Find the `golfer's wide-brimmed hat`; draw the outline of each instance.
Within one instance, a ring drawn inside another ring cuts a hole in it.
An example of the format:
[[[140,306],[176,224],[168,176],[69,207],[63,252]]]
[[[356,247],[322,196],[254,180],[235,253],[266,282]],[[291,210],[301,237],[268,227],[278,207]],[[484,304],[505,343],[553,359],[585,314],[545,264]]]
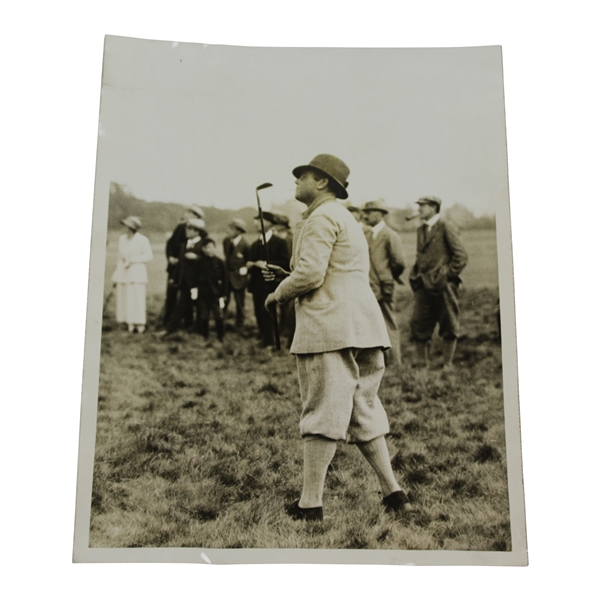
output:
[[[186,221],[186,226],[190,227],[198,231],[198,232],[202,232],[205,228],[205,224],[204,220],[197,218],[195,219],[193,218]]]
[[[187,209],[190,213],[191,212],[201,219],[204,219],[205,217],[203,209],[198,205],[197,204],[193,204]]]
[[[346,190],[348,183],[347,179],[349,175],[350,171],[348,167],[341,159],[329,154],[319,154],[307,165],[303,165],[295,168],[292,172],[297,179],[305,170],[314,170],[321,173],[330,180],[332,187],[336,188],[336,196],[341,199],[349,198]]]
[[[276,218],[274,214],[272,212],[268,211],[262,211],[262,213],[263,219],[273,224],[276,224]],[[260,217],[258,213],[254,218],[259,219]]]
[[[437,205],[439,209],[439,207],[441,207],[442,200],[439,198],[435,196],[425,196],[427,197],[422,197],[415,203],[420,204],[430,204]]]
[[[247,228],[246,224],[242,219],[238,218],[235,218],[231,220],[229,224],[233,227],[239,230],[244,233],[247,232]]]
[[[141,220],[137,217],[133,216],[129,216],[121,220],[121,223],[130,229],[137,232],[142,228],[142,224]]]
[[[385,214],[390,213],[385,205],[383,200],[373,200],[375,201],[370,201],[365,204],[362,208],[363,212],[375,211],[379,211]]]

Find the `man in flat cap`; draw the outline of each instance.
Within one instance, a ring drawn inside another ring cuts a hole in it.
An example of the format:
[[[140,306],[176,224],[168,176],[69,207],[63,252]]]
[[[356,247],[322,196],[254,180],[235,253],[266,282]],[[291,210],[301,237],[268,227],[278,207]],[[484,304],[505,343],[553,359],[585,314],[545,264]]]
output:
[[[348,198],[346,190],[349,170],[346,164],[332,155],[317,155],[309,164],[292,170],[296,180],[296,199],[308,206],[296,228],[292,271],[266,299],[266,306],[295,299],[296,311],[296,331],[290,351],[296,355],[302,406],[300,431],[304,441],[304,482],[301,497],[286,509],[291,518],[306,520],[323,520],[322,502],[325,478],[339,440],[355,443],[377,474],[383,494],[383,504],[386,510],[400,512],[410,509],[409,500],[397,482],[391,466],[385,436],[389,430],[387,415],[377,394],[384,370],[383,350],[389,347],[389,338],[381,312],[369,285],[369,258],[367,242],[360,226],[349,211],[335,200]]]
[[[468,256],[462,241],[458,227],[452,222],[440,218],[441,200],[434,196],[421,197],[417,202],[422,225],[417,229],[417,252],[416,261],[410,275],[410,283],[414,293],[414,308],[410,324],[412,337],[416,344],[417,356],[417,366],[428,367],[428,347],[436,325],[439,324],[439,334],[443,340],[443,359],[445,368],[451,368],[455,351],[459,328],[459,309],[458,294],[461,281],[459,276],[467,264]]]
[[[163,326],[167,326],[171,319],[177,303],[178,293],[178,287],[180,276],[180,257],[182,249],[187,244],[186,224],[192,219],[199,219],[204,221],[204,213],[201,207],[197,203],[186,208],[180,223],[176,226],[166,244],[167,268],[168,279],[165,304],[163,318]],[[202,235],[206,236],[207,232],[204,230]]]
[[[285,270],[289,270],[290,255],[286,241],[274,234],[273,227],[276,222],[275,216],[270,211],[262,211],[263,219],[266,235],[266,249],[263,240],[262,235],[250,246],[249,259],[246,264],[249,271],[250,280],[248,286],[248,291],[252,294],[253,298],[255,316],[261,340],[263,347],[269,348],[275,345],[273,321],[271,314],[265,307],[264,303],[269,293],[273,288],[272,284],[264,279],[261,271],[266,267],[267,249],[270,263]],[[261,231],[260,221],[258,216],[254,218],[256,231]]]
[[[227,276],[227,289],[224,309],[226,313],[232,295],[234,299],[236,310],[236,317],[235,324],[237,329],[241,328],[244,322],[245,314],[245,299],[248,276],[247,277],[248,270],[246,264],[249,259],[250,251],[250,245],[244,236],[247,230],[245,222],[239,218],[235,218],[228,224],[228,234],[223,241],[223,247]]]
[[[369,277],[371,288],[377,299],[382,312],[392,346],[385,356],[387,366],[392,366],[399,372],[401,365],[400,332],[397,325],[394,301],[395,281],[401,283],[400,277],[405,269],[405,263],[402,251],[400,236],[386,224],[384,218],[389,212],[382,200],[374,200],[366,203],[362,210],[366,224],[371,227],[365,234],[368,242],[370,259],[370,273]]]

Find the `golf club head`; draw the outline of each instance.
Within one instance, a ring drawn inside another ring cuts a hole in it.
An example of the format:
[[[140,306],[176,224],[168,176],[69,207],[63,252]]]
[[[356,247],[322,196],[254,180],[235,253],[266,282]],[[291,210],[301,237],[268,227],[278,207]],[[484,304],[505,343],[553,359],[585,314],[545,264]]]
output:
[[[273,184],[269,183],[264,183],[260,185],[256,188],[257,193],[260,190],[270,187],[272,187]]]

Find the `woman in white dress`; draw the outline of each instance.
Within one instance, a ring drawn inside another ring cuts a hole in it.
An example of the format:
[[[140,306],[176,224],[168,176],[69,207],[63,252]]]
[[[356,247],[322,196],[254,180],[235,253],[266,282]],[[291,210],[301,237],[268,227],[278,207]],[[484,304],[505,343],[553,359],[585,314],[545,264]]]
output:
[[[127,323],[129,333],[137,332],[144,333],[146,320],[146,285],[148,280],[146,267],[145,263],[153,260],[153,255],[148,238],[139,233],[142,223],[138,217],[130,216],[120,221],[126,228],[127,232],[120,236],[119,240],[117,266],[111,280],[116,286],[116,318],[119,323]]]

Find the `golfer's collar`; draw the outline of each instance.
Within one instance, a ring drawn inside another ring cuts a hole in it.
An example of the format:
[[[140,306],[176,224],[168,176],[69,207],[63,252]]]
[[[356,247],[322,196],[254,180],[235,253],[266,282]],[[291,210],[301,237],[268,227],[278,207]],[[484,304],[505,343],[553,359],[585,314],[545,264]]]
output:
[[[242,235],[242,233],[231,239],[232,244],[235,246],[241,241]]]
[[[336,195],[328,192],[316,198],[303,214],[303,220],[309,217],[318,207],[327,202],[332,201],[336,201]]]
[[[201,240],[201,236],[197,236],[193,238],[188,238],[186,245],[187,249],[191,247]]]

